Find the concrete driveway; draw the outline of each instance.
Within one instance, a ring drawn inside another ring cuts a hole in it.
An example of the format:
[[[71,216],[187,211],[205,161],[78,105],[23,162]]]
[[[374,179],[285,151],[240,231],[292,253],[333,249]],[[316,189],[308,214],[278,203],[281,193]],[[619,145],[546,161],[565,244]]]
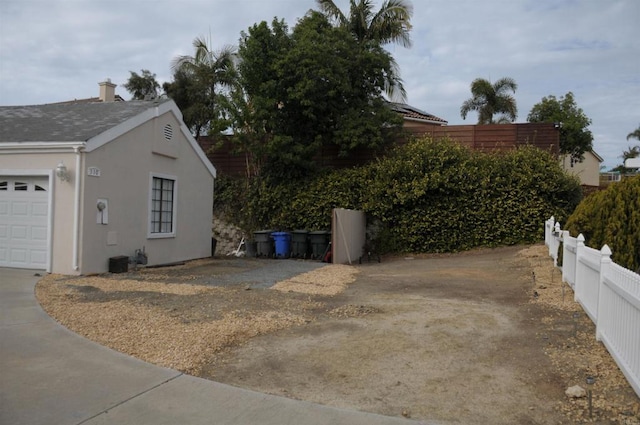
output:
[[[39,278],[34,271],[0,268],[0,424],[24,425],[53,424],[65,425],[94,424],[288,424],[408,424],[416,422],[361,412],[331,408],[315,404],[267,395],[185,375],[177,371],[158,367],[119,353],[94,343],[71,332],[54,321],[39,307],[34,295],[34,287]]]

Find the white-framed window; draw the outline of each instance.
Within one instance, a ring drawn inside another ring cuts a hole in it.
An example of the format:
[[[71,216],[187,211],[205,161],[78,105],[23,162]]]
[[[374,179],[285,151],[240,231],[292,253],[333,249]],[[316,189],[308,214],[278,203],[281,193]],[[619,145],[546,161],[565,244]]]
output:
[[[149,209],[149,223],[148,238],[157,238],[174,237],[176,233],[176,210],[177,190],[178,186],[176,177],[162,174],[151,173],[150,178]]]

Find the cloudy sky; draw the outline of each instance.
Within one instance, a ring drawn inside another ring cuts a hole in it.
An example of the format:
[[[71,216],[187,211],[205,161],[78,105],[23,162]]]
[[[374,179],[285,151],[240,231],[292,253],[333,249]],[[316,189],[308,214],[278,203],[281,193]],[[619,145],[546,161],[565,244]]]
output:
[[[469,87],[474,78],[482,77],[494,81],[502,77],[513,77],[519,85],[516,96],[519,112],[517,122],[525,122],[532,106],[548,95],[559,97],[570,91],[574,93],[577,103],[591,119],[595,151],[604,158],[607,168],[621,163],[620,155],[627,146],[640,143],[634,139],[627,141],[626,136],[640,125],[640,0],[413,0],[413,48],[389,47],[399,64],[410,104],[447,120],[450,124],[477,123],[475,112],[462,121],[459,111],[461,105],[470,95]],[[170,63],[175,56],[193,53],[192,42],[196,36],[210,37],[213,46],[237,45],[241,31],[260,21],[281,17],[292,27],[308,10],[317,7],[314,0],[0,0],[0,105],[38,104],[98,96],[98,82],[109,78],[119,86],[115,91],[126,99],[131,97],[122,86],[130,76],[129,71],[151,70],[161,83],[171,79]],[[349,0],[334,0],[345,11]]]

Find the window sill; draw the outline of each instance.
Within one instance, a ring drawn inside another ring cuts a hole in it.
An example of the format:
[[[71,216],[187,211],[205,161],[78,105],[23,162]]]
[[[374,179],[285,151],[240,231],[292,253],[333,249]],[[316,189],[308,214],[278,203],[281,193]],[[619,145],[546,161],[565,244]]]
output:
[[[149,239],[158,239],[175,238],[176,234],[174,233],[150,233],[152,234],[148,234],[147,237]]]

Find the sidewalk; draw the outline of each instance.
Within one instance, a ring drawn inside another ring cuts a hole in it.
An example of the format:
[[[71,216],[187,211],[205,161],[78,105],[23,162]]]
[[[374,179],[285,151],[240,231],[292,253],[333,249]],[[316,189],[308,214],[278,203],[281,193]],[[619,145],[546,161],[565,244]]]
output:
[[[185,375],[177,371],[152,365],[101,346],[71,332],[54,321],[39,307],[34,295],[34,286],[38,279],[33,270],[0,269],[0,424],[26,425],[51,424],[70,425],[125,424],[195,424],[237,425],[258,424],[272,425],[295,424],[352,424],[356,425],[409,424],[418,422],[366,413],[333,408],[259,393]]]

